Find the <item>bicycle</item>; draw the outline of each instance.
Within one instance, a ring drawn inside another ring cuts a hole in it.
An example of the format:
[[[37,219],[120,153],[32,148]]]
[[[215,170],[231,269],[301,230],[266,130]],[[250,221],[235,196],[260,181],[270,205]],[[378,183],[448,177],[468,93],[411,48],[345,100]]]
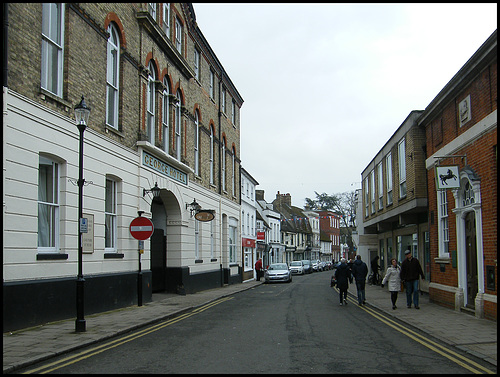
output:
[[[382,280],[383,280],[381,275],[380,274],[376,274],[377,278],[376,277],[376,281],[374,281],[374,274],[373,272],[369,275],[368,279],[368,283],[371,285],[377,285],[377,286],[381,285]]]

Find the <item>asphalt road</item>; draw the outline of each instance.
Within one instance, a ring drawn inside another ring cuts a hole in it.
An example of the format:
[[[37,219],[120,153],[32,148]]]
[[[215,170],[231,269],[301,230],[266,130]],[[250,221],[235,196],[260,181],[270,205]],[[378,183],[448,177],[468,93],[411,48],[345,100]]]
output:
[[[338,292],[329,287],[331,272],[321,272],[303,276],[294,276],[292,283],[267,284],[221,299],[180,316],[102,344],[93,346],[51,361],[52,368],[47,369],[52,373],[84,373],[88,374],[113,373],[281,373],[471,373],[458,363],[424,346],[425,341],[407,334],[404,327],[397,329],[398,324],[389,324],[373,311],[358,306],[354,300],[350,300],[348,306],[339,306]]]

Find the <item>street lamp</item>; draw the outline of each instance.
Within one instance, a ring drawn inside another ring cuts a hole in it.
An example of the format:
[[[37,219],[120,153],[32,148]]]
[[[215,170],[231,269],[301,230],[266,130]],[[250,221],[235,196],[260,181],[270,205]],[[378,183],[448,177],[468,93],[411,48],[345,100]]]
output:
[[[84,317],[84,281],[82,267],[82,256],[83,252],[82,245],[82,230],[83,214],[82,210],[83,194],[83,186],[85,181],[83,178],[83,135],[86,128],[90,112],[91,109],[87,106],[82,95],[80,103],[74,108],[76,124],[79,131],[79,174],[78,185],[79,189],[78,206],[78,215],[79,219],[78,224],[78,274],[76,284],[76,300],[77,318],[75,322],[75,332],[86,332],[86,323]]]

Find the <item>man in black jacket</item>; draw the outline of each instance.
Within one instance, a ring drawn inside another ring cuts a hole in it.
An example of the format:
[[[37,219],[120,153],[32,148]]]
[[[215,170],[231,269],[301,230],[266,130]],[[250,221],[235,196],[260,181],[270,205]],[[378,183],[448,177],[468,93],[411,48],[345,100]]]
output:
[[[425,277],[418,259],[413,257],[409,247],[405,252],[406,259],[402,262],[400,275],[401,279],[405,284],[407,300],[407,308],[411,308],[412,300],[412,293],[413,295],[413,301],[415,309],[419,309],[419,302],[418,289],[419,277],[420,275],[424,281]]]
[[[339,290],[340,305],[347,305],[347,295],[348,285],[350,281],[352,284],[352,273],[347,264],[346,259],[342,258],[341,263],[337,268],[335,272],[335,277],[337,282],[337,286]]]
[[[356,282],[357,291],[358,299],[358,304],[361,305],[366,303],[365,292],[365,287],[366,277],[368,273],[368,268],[366,264],[361,259],[361,255],[357,255],[355,260],[352,266],[352,272]]]

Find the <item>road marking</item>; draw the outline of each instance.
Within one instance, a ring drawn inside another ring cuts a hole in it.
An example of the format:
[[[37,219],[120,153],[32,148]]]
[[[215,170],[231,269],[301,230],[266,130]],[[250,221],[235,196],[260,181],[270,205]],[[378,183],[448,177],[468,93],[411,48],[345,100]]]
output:
[[[450,349],[439,344],[417,333],[410,329],[406,328],[402,325],[394,320],[381,314],[373,309],[366,306],[359,306],[357,301],[348,296],[348,300],[358,307],[385,324],[439,354],[445,357],[475,374],[496,374],[496,373],[471,360],[466,357],[455,352]],[[337,288],[334,289],[338,292]]]
[[[53,371],[78,362],[98,354],[134,340],[149,334],[193,316],[221,303],[232,299],[235,297],[225,297],[199,307],[188,313],[183,314],[169,320],[163,321],[149,327],[119,338],[74,355],[63,358],[59,360],[25,372],[22,374],[31,374],[35,373],[46,374]]]

